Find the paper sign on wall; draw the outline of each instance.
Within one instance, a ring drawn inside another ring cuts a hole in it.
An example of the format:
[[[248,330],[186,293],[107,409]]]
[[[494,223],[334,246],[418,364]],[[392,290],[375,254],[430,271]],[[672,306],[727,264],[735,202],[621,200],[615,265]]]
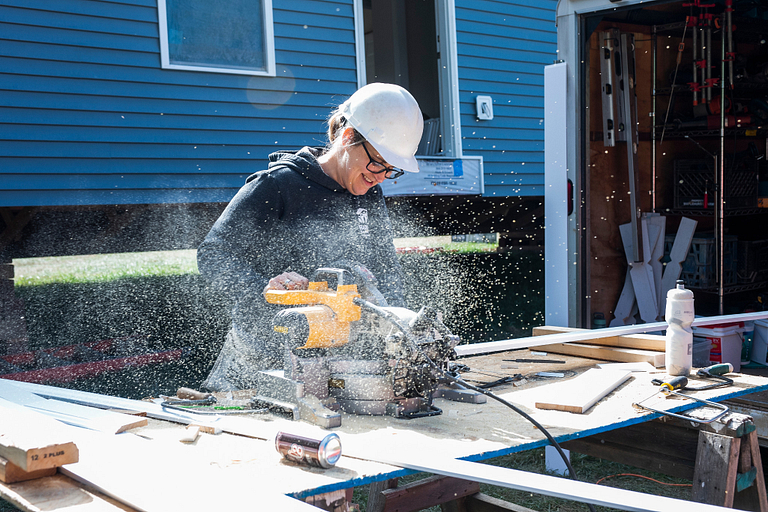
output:
[[[381,185],[386,196],[414,196],[437,195],[479,195],[483,193],[483,166],[482,157],[443,158],[435,157],[418,158],[419,168],[419,173],[408,173],[395,180],[385,180]]]

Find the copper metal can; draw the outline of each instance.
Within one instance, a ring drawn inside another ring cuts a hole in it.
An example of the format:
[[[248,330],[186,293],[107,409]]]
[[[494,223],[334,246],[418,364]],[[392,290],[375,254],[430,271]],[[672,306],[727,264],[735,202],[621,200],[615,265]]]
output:
[[[332,467],[337,463],[341,456],[341,444],[339,436],[334,433],[330,434],[319,440],[304,437],[282,432],[278,432],[275,439],[275,446],[277,451],[287,459],[295,462],[317,467],[326,468]]]

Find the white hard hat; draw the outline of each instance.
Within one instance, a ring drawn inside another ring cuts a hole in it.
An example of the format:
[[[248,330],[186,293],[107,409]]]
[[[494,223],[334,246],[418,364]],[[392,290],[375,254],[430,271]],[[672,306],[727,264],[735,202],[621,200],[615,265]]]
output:
[[[417,102],[409,92],[398,85],[381,83],[372,83],[361,88],[342,104],[339,110],[347,120],[381,155],[388,164],[410,172],[418,172],[418,164],[414,156],[418,148],[423,130],[423,117]]]

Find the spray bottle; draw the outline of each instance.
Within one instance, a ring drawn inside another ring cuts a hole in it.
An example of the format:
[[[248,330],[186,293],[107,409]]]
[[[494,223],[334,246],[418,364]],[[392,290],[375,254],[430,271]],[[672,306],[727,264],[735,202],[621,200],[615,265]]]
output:
[[[691,324],[694,319],[694,301],[692,291],[684,288],[683,280],[677,280],[675,288],[668,291],[665,318],[668,325],[666,332],[666,347],[665,356],[667,373],[671,376],[688,376],[692,366],[693,337]]]

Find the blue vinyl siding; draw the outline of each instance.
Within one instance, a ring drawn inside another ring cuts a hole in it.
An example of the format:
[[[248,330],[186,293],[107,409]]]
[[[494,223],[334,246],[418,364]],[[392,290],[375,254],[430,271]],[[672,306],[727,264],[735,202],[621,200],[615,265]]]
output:
[[[352,0],[273,0],[276,78],[161,69],[156,0],[0,0],[0,206],[14,206],[212,202],[228,201],[249,174],[264,167],[270,151],[325,143],[325,120],[331,108],[355,90],[357,81]],[[543,196],[543,67],[556,59],[555,0],[456,0],[460,109],[464,154],[483,156],[486,196]],[[495,118],[490,121],[476,121],[475,96],[492,95]]]
[[[248,175],[266,166],[266,157],[271,151],[325,143],[325,120],[330,109],[354,91],[357,83],[352,0],[277,0],[273,6],[277,77],[259,77],[161,69],[156,0],[0,0],[0,206],[121,204],[229,201]]]
[[[556,0],[456,0],[456,15],[462,144],[465,155],[482,155],[484,164],[485,196],[495,197],[514,196],[544,196],[544,101],[543,80],[544,66],[552,63],[556,57],[556,33],[555,18]],[[475,99],[476,95],[490,95],[493,99],[494,120],[477,121]]]

